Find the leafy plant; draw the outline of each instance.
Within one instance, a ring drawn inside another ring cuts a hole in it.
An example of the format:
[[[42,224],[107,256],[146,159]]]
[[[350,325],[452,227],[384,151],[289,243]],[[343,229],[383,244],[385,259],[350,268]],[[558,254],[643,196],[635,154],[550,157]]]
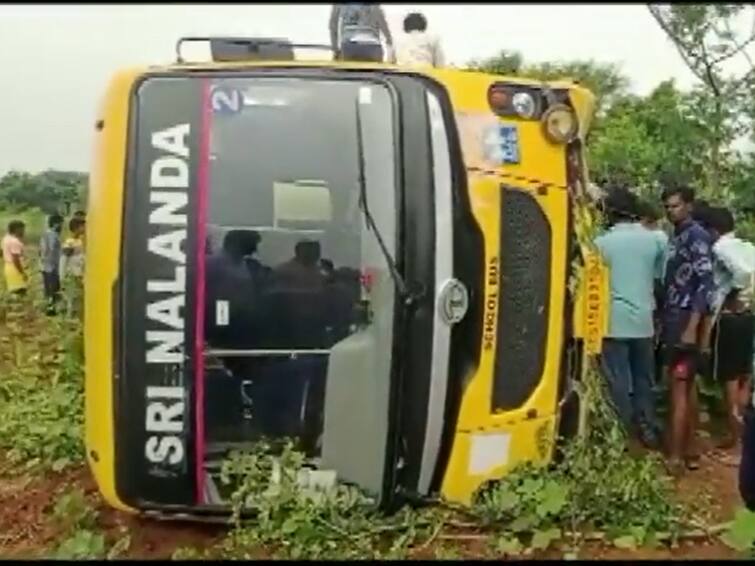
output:
[[[85,530],[77,530],[69,537],[64,540],[54,552],[53,557],[60,560],[85,559],[90,559],[101,558],[105,556],[105,539],[103,534],[84,529]]]
[[[87,500],[85,494],[80,488],[76,488],[62,495],[55,503],[53,509],[53,517],[59,524],[70,525],[80,529],[92,529],[96,525],[97,517],[97,513]]]
[[[657,532],[678,532],[683,516],[681,507],[674,504],[670,485],[657,459],[651,456],[633,457],[627,453],[624,434],[606,401],[600,377],[593,371],[584,382],[590,401],[591,415],[588,431],[563,448],[560,463],[550,467],[522,466],[480,495],[472,512],[487,526],[496,530],[508,550],[530,547],[541,551],[570,531],[576,538],[580,532],[601,531],[619,547],[636,547],[651,542]]]
[[[233,521],[235,528],[220,549],[221,556],[255,558],[262,548],[278,557],[306,559],[374,557],[397,558],[404,556],[413,545],[430,534],[437,523],[437,513],[418,513],[405,509],[392,516],[379,514],[371,499],[353,487],[338,485],[328,489],[306,488],[301,485],[304,458],[287,443],[278,457],[269,445],[261,444],[254,453],[237,453],[224,463],[221,474],[221,483],[232,488]]]
[[[730,547],[739,551],[752,551],[755,546],[755,513],[745,509],[741,509],[737,511],[734,520],[729,527],[721,536],[721,540]]]

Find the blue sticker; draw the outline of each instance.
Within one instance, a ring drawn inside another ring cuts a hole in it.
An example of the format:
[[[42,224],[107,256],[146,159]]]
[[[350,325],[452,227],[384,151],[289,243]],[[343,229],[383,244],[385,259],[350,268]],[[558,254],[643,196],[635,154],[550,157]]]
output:
[[[484,153],[486,160],[499,164],[518,164],[520,160],[518,133],[517,125],[505,125],[497,124],[487,130],[483,138]]]
[[[211,91],[210,96],[211,105],[214,113],[223,114],[234,114],[239,112],[243,109],[244,101],[243,93],[240,90],[226,87],[215,86]]]

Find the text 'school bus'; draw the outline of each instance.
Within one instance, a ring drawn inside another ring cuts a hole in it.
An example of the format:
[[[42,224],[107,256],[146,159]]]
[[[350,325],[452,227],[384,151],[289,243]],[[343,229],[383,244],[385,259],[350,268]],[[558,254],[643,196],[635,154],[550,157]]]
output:
[[[574,384],[583,370],[586,350],[596,351],[604,327],[605,293],[595,276],[590,294],[570,296],[569,281],[584,265],[576,227],[577,199],[585,184],[582,146],[593,109],[593,95],[573,82],[542,83],[451,69],[410,69],[370,63],[295,61],[290,42],[213,38],[211,63],[181,63],[171,65],[119,72],[111,80],[98,115],[88,217],[86,293],[86,438],[88,461],[107,502],[124,510],[205,517],[230,511],[217,476],[224,457],[261,439],[294,439],[318,469],[334,472],[339,481],[357,485],[385,505],[412,498],[437,498],[468,504],[478,488],[526,461],[545,462],[553,456],[554,438],[574,435],[579,409]]]

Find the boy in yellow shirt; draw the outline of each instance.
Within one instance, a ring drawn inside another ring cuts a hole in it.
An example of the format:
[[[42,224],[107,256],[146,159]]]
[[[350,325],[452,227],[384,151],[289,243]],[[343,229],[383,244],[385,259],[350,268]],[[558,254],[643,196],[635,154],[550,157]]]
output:
[[[86,224],[85,219],[80,216],[75,216],[69,223],[70,237],[66,239],[62,246],[59,272],[63,286],[67,289],[68,309],[69,315],[78,315],[81,311],[85,257],[85,248],[84,237]]]

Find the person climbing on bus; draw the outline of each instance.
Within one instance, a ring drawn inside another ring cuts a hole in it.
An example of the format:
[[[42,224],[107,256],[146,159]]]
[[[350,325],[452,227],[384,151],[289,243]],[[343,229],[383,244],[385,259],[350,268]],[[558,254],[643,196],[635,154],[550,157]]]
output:
[[[373,62],[381,62],[385,59],[381,41],[381,33],[384,37],[388,50],[387,59],[393,62],[393,39],[382,8],[379,4],[357,3],[347,3],[345,4],[334,4],[331,13],[329,27],[331,43],[336,59],[341,60]]]
[[[25,233],[25,222],[18,220],[12,220],[8,225],[7,232],[2,241],[2,250],[4,262],[4,272],[6,285],[6,289],[12,294],[18,296],[25,295],[28,287],[28,277],[24,268],[24,245],[23,241]]]
[[[427,32],[427,20],[423,14],[416,12],[412,12],[405,17],[403,23],[404,35],[398,44],[396,60],[399,65],[414,66],[428,65],[435,67],[442,67],[445,63],[443,51],[438,37]]]

